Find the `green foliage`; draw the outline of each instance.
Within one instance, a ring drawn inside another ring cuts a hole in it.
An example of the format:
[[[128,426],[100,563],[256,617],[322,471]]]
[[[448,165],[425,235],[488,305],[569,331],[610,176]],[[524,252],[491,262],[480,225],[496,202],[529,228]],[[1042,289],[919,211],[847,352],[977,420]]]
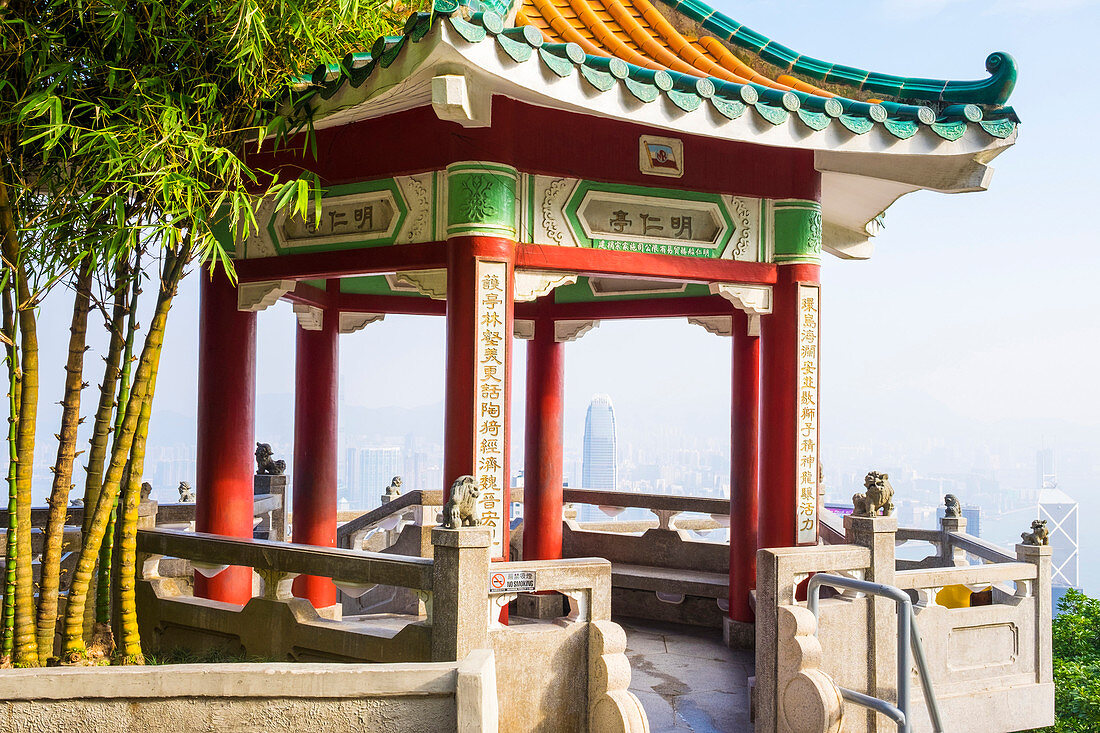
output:
[[[214,232],[221,215],[231,230],[246,233],[255,226],[253,193],[287,190],[277,177],[249,167],[245,150],[269,132],[282,138],[308,121],[277,114],[272,100],[293,95],[289,82],[322,61],[341,57],[350,49],[361,48],[396,26],[392,3],[363,3],[358,0],[172,0],[152,3],[129,0],[13,0],[0,14],[0,149],[21,197],[17,207],[23,213],[24,230],[45,242],[41,254],[55,253],[58,241],[78,250],[107,239],[109,255],[131,247],[137,236],[177,248],[187,232],[194,251],[203,261],[230,263]],[[285,201],[306,216],[308,200],[295,194]],[[61,235],[43,239],[44,231]]]
[[[1052,728],[1043,729],[1043,733],[1094,733],[1100,729],[1100,601],[1071,588],[1058,603],[1059,614],[1053,620],[1053,665],[1056,690],[1056,725]]]
[[[20,390],[17,439],[11,437],[20,543],[30,542],[29,512],[38,387],[36,307],[55,284],[71,279],[78,263],[89,263],[102,281],[137,250],[150,253],[150,269],[162,272],[153,326],[148,328],[133,389],[144,403],[130,406],[111,446],[108,466],[87,526],[66,609],[65,653],[75,659],[82,650],[82,611],[110,508],[118,495],[126,457],[139,467],[145,428],[135,416],[148,413],[163,332],[172,297],[190,262],[196,260],[234,272],[220,232],[245,237],[257,226],[255,210],[270,195],[293,214],[319,216],[320,183],[310,171],[293,170],[288,180],[249,164],[248,150],[292,141],[311,150],[312,129],[305,103],[313,92],[297,93],[293,79],[393,31],[411,9],[389,0],[0,0],[0,277],[0,293],[10,299],[21,342],[10,344],[9,381]],[[15,616],[16,661],[31,656],[33,644],[20,646],[20,628],[34,615],[28,543],[18,551],[15,611],[0,611],[0,628]],[[103,389],[108,407],[96,416],[98,434],[107,435],[114,393]],[[74,459],[59,452],[55,472],[64,477]]]

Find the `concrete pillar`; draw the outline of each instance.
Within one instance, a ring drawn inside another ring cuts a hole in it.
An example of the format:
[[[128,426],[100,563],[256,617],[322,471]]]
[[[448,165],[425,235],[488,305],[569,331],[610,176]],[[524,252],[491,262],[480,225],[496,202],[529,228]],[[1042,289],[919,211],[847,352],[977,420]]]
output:
[[[897,704],[897,609],[894,600],[878,597],[869,597],[867,626],[871,632],[868,638],[868,678],[870,694]],[[849,515],[844,517],[846,539],[849,544],[859,545],[870,549],[870,564],[865,580],[895,586],[896,565],[895,541],[898,524],[896,516],[860,517]],[[869,731],[893,731],[896,727],[881,716],[867,715],[872,722]]]
[[[200,272],[198,405],[197,410],[196,524],[197,531],[251,539],[253,530],[255,347],[256,313],[237,311],[237,292],[220,268],[211,276]],[[212,578],[195,576],[195,596],[244,605],[252,595],[252,570],[244,567],[230,567]]]
[[[515,174],[497,169],[496,164],[455,164],[448,168],[448,212],[447,327],[444,466],[444,498],[455,480],[464,475],[473,475],[479,487],[483,525],[492,531],[492,552],[494,559],[509,559],[509,492],[510,398],[514,287],[514,236]]]
[[[564,344],[555,340],[554,322],[547,317],[535,320],[534,338],[528,342],[526,383],[523,560],[541,560],[560,559],[562,550],[564,358]]]
[[[338,376],[339,363],[338,354],[339,320],[337,312],[323,312],[320,330],[297,329],[294,452],[292,485],[293,503],[292,542],[335,548],[337,523],[337,448]],[[330,579],[312,576],[300,576],[293,581],[294,596],[309,600],[318,610],[336,605],[336,588]]]
[[[433,561],[432,638],[432,661],[455,661],[463,659],[472,651],[488,647],[489,611],[488,588],[492,532],[487,528],[471,527],[451,530],[438,527],[432,529]]]
[[[286,541],[286,527],[287,475],[256,474],[254,478],[254,496],[275,496],[280,498],[280,507],[272,512],[263,515],[259,524],[255,525],[253,533],[253,538],[274,541]]]
[[[964,550],[952,546],[949,535],[953,533],[966,533],[967,527],[967,519],[961,516],[957,517],[940,517],[941,540],[940,551],[940,562],[943,567],[964,566],[969,564]]]
[[[773,312],[761,318],[762,408],[760,459],[759,537],[761,547],[783,547],[816,543],[818,451],[817,404],[817,333],[816,310],[812,328],[803,328],[803,301],[818,296],[819,265],[802,263],[779,266],[773,293]]]
[[[1035,651],[1038,662],[1035,681],[1039,683],[1049,683],[1053,682],[1052,657],[1052,622],[1051,561],[1053,548],[1048,545],[1033,545],[1017,544],[1015,548],[1018,561],[1031,563],[1037,566],[1037,577],[1031,590],[1036,602],[1036,616]]]
[[[750,592],[756,585],[756,552],[759,546],[758,531],[760,383],[759,334],[749,332],[749,318],[743,311],[736,311],[733,318],[732,361],[730,536],[729,618],[740,626],[740,648],[751,648],[751,627],[755,619],[749,603]],[[734,641],[733,626],[726,624],[727,644]]]

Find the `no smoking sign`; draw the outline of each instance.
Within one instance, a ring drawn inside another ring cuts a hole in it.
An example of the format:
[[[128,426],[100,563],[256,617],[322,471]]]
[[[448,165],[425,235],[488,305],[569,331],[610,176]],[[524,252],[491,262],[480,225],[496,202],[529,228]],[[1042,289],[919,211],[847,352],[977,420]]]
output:
[[[490,573],[489,592],[495,594],[522,592],[535,592],[535,571],[499,571]]]

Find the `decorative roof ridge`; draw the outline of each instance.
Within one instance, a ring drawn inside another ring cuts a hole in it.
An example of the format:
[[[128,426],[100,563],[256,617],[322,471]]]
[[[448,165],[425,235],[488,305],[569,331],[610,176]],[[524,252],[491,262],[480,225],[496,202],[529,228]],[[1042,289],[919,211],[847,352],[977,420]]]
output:
[[[985,111],[973,104],[953,104],[937,113],[929,107],[899,104],[894,102],[872,103],[839,97],[823,97],[800,91],[774,89],[753,83],[743,84],[706,76],[642,67],[617,57],[588,54],[578,43],[549,43],[540,31],[530,25],[507,27],[498,13],[454,0],[436,0],[432,13],[412,13],[405,23],[403,35],[378,37],[373,44],[370,53],[348,53],[339,64],[321,64],[309,78],[294,80],[298,91],[308,92],[298,100],[303,103],[314,92],[323,99],[331,99],[346,84],[358,89],[376,69],[391,67],[407,44],[420,42],[433,26],[444,21],[465,41],[474,45],[490,37],[516,63],[523,63],[536,54],[543,66],[559,77],[569,77],[575,69],[581,78],[602,93],[620,84],[639,101],[649,104],[662,96],[688,113],[708,104],[726,119],[736,119],[751,108],[759,118],[773,125],[781,125],[796,117],[813,132],[827,129],[834,120],[854,135],[866,134],[878,125],[897,139],[910,139],[923,125],[943,139],[954,142],[964,135],[970,123],[979,126],[990,136],[1004,140],[1012,134],[1018,121],[1012,108]]]
[[[791,74],[799,74],[815,81],[849,87],[858,91],[890,96],[900,100],[917,100],[950,104],[968,104],[1001,107],[1006,103],[1015,87],[1018,71],[1016,60],[1007,52],[994,52],[987,57],[985,66],[990,78],[972,81],[944,80],[895,76],[822,61],[790,49],[730,18],[699,0],[659,0],[664,4],[695,22],[723,42],[734,45]]]

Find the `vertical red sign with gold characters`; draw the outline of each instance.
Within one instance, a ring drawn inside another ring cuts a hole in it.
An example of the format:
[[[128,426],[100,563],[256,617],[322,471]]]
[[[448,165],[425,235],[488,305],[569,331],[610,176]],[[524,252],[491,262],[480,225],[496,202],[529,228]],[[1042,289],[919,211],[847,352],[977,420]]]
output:
[[[797,380],[798,399],[797,442],[797,502],[796,527],[798,543],[816,543],[818,531],[818,452],[819,300],[820,288],[814,285],[798,284],[798,323],[799,331]]]
[[[507,263],[478,260],[476,269],[477,305],[477,346],[475,380],[475,441],[474,464],[475,476],[480,492],[482,525],[492,530],[492,557],[507,557],[507,512],[505,507],[506,395],[507,368],[511,336],[507,330],[507,309],[506,300],[510,285],[507,281]]]

